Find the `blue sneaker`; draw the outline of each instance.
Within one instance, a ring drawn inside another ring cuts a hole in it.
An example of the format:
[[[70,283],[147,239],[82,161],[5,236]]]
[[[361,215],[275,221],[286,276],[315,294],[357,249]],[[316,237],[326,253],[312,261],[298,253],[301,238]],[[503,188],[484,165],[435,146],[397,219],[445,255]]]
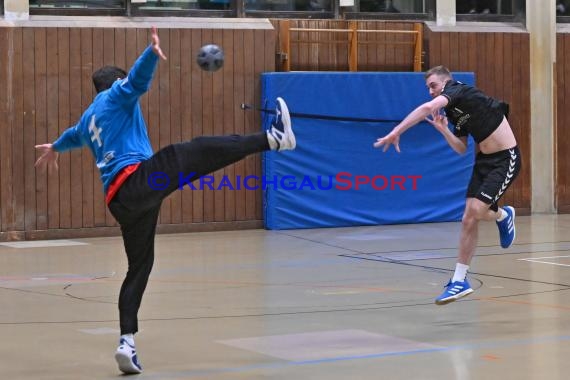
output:
[[[134,345],[130,345],[125,339],[120,339],[119,347],[117,349],[115,354],[115,358],[121,371],[126,374],[137,374],[142,373],[142,367],[139,362],[136,354],[136,350]]]
[[[512,244],[516,236],[515,219],[515,209],[510,206],[506,206],[502,208],[508,215],[500,222],[496,222],[499,230],[500,238],[500,244],[502,248],[509,248]]]
[[[435,303],[438,305],[444,305],[466,296],[473,292],[473,290],[467,280],[466,278],[463,282],[459,281],[453,282],[450,280],[446,286],[446,290],[438,297],[436,298]]]
[[[271,144],[273,149],[279,151],[296,149],[296,139],[291,127],[291,121],[289,111],[286,103],[281,97],[277,97],[276,104],[275,117],[271,124],[271,128],[267,131],[268,138],[275,142],[275,144]]]

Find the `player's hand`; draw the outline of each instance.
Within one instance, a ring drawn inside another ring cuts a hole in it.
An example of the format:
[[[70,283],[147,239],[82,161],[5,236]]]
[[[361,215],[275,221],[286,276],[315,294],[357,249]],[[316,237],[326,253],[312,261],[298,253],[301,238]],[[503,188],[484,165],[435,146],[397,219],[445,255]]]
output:
[[[426,117],[425,120],[433,126],[439,131],[443,133],[444,132],[449,129],[448,128],[448,119],[444,115],[438,114],[436,114],[431,117]]]
[[[59,153],[54,150],[52,144],[42,144],[40,145],[36,145],[35,148],[41,154],[35,163],[35,167],[42,169],[47,166],[49,170],[58,170],[58,161]]]
[[[167,58],[160,48],[160,40],[157,32],[157,28],[154,26],[152,26],[151,29],[152,48],[155,54],[161,58],[165,60],[167,60]]]
[[[399,142],[399,135],[393,131],[392,132],[385,136],[377,139],[373,146],[377,148],[383,147],[383,152],[385,152],[389,149],[392,144],[398,153],[400,153]]]

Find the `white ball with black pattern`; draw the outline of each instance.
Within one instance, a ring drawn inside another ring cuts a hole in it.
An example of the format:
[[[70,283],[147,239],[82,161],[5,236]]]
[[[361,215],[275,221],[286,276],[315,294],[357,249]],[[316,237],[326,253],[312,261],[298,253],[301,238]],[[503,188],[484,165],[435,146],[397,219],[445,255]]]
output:
[[[218,45],[212,44],[208,44],[201,47],[197,55],[196,59],[197,63],[201,69],[211,72],[219,70],[223,66],[224,62],[224,54],[222,49]]]

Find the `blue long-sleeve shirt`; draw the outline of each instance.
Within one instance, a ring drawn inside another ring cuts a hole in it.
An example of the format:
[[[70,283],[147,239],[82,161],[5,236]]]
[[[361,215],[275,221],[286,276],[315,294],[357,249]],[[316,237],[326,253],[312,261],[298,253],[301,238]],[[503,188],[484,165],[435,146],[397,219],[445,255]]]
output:
[[[110,89],[100,92],[75,126],[68,128],[53,144],[53,149],[58,152],[62,152],[87,145],[94,155],[99,170],[105,193],[117,173],[124,167],[149,159],[153,154],[146,126],[138,99],[149,89],[159,58],[149,45],[137,60],[131,69],[127,77],[114,83]]]

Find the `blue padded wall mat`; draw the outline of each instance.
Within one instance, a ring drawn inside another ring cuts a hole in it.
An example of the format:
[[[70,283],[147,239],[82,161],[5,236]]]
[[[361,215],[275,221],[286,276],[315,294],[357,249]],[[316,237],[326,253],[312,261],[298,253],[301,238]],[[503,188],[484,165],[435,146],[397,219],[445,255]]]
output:
[[[466,154],[460,156],[450,148],[441,134],[425,121],[403,133],[400,139],[400,155],[392,148],[386,154],[372,146],[376,139],[387,134],[395,126],[395,122],[361,122],[335,121],[293,117],[292,122],[297,141],[297,150],[282,152],[267,152],[263,154],[263,181],[258,181],[263,190],[265,228],[271,229],[289,229],[365,225],[455,221],[460,220],[464,206],[466,189],[470,176],[474,157],[472,140]],[[423,73],[376,73],[292,72],[292,73],[262,73],[262,108],[274,108],[276,96],[284,97],[291,112],[323,115],[394,120],[401,120],[416,107],[430,99]],[[474,73],[454,73],[454,78],[468,84],[474,84]],[[263,128],[268,129],[272,116],[262,112]]]

